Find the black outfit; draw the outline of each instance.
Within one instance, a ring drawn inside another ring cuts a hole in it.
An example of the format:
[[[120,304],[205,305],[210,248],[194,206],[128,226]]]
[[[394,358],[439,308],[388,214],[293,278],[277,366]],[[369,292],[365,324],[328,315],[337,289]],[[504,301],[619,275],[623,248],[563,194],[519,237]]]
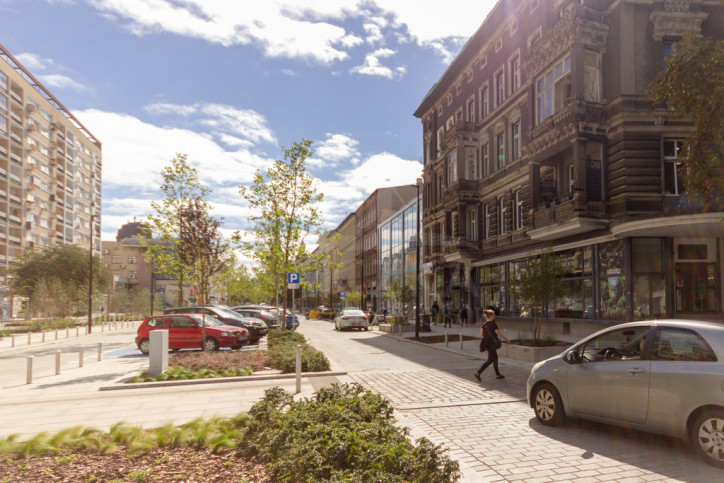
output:
[[[436,301],[432,306],[431,311],[432,317],[432,321],[434,325],[437,325],[437,320],[440,310],[439,306]]]
[[[464,307],[460,309],[460,313],[459,313],[461,321],[461,326],[467,326],[468,324],[468,311],[466,307]]]
[[[483,325],[483,343],[487,350],[488,355],[488,359],[479,369],[476,376],[479,380],[479,375],[489,366],[492,364],[497,377],[502,379],[502,376],[499,371],[497,350],[495,338],[498,327],[496,322],[493,320],[491,321],[486,321]]]

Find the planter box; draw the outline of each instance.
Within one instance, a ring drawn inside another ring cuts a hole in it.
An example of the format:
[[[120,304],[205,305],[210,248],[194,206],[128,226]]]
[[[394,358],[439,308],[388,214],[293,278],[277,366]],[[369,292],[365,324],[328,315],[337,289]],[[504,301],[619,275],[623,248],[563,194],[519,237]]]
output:
[[[562,346],[537,347],[508,344],[504,343],[498,351],[500,356],[512,359],[525,361],[534,363],[548,359],[561,353],[567,348]]]
[[[397,324],[387,324],[383,323],[378,326],[380,331],[390,333],[400,333],[400,327],[403,333],[406,332],[410,332],[410,331],[414,332],[415,328],[415,324],[402,324],[401,326]]]

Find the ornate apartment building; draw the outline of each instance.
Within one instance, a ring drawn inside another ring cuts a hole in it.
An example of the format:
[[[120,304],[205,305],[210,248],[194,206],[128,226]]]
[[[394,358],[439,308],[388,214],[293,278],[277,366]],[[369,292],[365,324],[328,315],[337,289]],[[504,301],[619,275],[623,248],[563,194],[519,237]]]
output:
[[[676,157],[681,143],[692,131],[692,125],[653,103],[645,93],[678,39],[684,34],[723,37],[724,7],[716,0],[500,0],[414,113],[422,121],[424,154],[424,204],[423,215],[426,286],[439,300],[450,299],[455,307],[464,301],[476,309],[493,305],[505,316],[519,316],[524,310],[509,282],[526,258],[550,247],[566,268],[564,293],[548,308],[548,315],[569,329],[572,321],[583,327],[590,319],[600,322],[676,316],[704,317],[723,311],[722,258],[724,254],[722,214],[696,207],[682,194],[681,161]]]
[[[92,135],[55,96],[36,79],[14,56],[0,44],[0,282],[4,314],[13,315],[20,309],[19,304],[13,304],[11,294],[6,288],[8,267],[21,256],[23,250],[73,244],[87,249],[92,245],[94,254],[100,255],[101,197],[101,177],[102,169],[101,142]]]

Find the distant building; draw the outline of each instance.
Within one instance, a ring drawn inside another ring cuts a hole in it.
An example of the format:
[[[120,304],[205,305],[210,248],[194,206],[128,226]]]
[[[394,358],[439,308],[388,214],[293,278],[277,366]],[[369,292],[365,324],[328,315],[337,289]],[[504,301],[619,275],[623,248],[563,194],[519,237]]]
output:
[[[0,290],[4,315],[16,315],[20,308],[19,304],[14,304],[6,286],[8,266],[19,259],[25,249],[41,249],[61,245],[72,244],[87,249],[92,245],[94,253],[100,254],[101,198],[101,183],[102,167],[101,142],[91,134],[79,120],[8,51],[0,44]]]
[[[590,318],[598,323],[675,316],[706,318],[724,311],[724,227],[721,210],[694,206],[682,191],[682,162],[678,155],[681,142],[692,133],[692,125],[653,103],[645,92],[678,39],[687,34],[723,38],[724,11],[720,2],[695,0],[500,0],[414,112],[421,121],[424,156],[424,229],[426,271],[433,280],[437,301],[467,302],[477,316],[480,309],[494,304],[505,316],[520,316],[524,303],[517,299],[511,280],[526,258],[550,247],[566,267],[565,290],[547,307],[548,314],[565,332],[575,325],[585,327]]]

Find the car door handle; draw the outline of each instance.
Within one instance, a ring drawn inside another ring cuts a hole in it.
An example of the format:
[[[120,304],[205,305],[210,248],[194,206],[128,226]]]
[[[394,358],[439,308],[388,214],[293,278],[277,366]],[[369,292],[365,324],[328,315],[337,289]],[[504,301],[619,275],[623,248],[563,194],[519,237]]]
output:
[[[644,369],[640,368],[632,368],[628,370],[627,369],[627,373],[633,375],[641,374],[646,372]]]

